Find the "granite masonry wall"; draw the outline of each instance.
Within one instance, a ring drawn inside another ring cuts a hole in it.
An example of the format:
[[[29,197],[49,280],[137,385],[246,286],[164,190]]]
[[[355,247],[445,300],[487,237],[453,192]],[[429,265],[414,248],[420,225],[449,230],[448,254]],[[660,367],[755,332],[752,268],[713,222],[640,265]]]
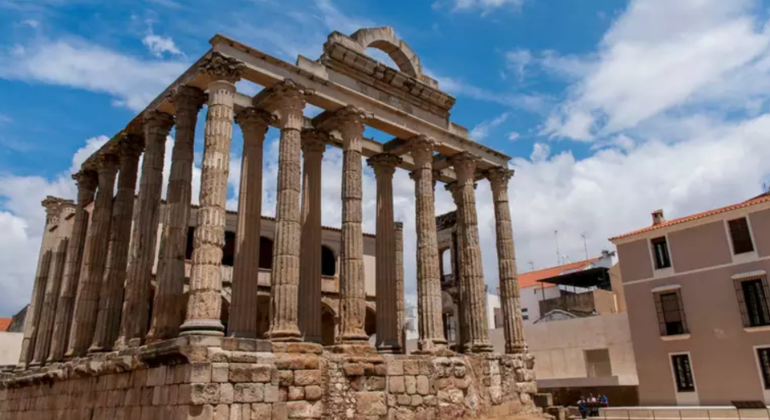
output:
[[[434,356],[422,355],[379,355],[368,350],[339,353],[308,343],[277,344],[261,340],[228,339],[191,336],[118,352],[108,353],[3,375],[0,393],[0,419],[25,420],[61,419],[66,420],[270,420],[297,419],[450,419],[503,416],[536,412],[531,398],[536,391],[532,356],[491,354]]]

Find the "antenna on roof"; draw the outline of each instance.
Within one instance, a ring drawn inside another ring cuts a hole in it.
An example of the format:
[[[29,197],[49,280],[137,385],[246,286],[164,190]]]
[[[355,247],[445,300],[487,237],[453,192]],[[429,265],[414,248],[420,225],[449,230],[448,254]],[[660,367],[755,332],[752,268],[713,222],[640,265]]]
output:
[[[582,237],[584,244],[585,256],[585,260],[589,260],[588,253],[586,238],[585,234],[581,234],[580,236]]]
[[[535,271],[535,267],[533,261],[528,261],[527,263],[530,267],[530,271]]]
[[[558,234],[558,230],[554,230],[555,237],[556,253],[557,261],[557,265],[561,265],[561,255],[559,251]]]

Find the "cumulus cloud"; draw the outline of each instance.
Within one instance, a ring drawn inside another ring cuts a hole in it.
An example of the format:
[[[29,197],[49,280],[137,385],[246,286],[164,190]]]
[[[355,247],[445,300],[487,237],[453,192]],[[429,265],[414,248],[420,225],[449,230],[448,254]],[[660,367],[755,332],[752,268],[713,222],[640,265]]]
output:
[[[487,137],[490,133],[493,130],[505,122],[509,118],[509,114],[510,113],[506,112],[490,120],[485,120],[473,127],[469,134],[471,138],[477,141],[481,141]]]
[[[179,61],[167,61],[145,60],[120,53],[80,39],[63,39],[55,40],[41,39],[22,45],[17,45],[9,51],[0,54],[0,78],[4,79],[71,87],[110,95],[114,100],[114,104],[136,111],[141,110],[180,74],[188,67],[187,63]]]
[[[142,43],[146,46],[153,55],[159,58],[163,56],[165,53],[182,56],[183,54],[176,46],[172,38],[168,37],[165,37],[153,34],[148,34],[142,39]]]
[[[512,8],[515,10],[519,10],[526,0],[454,0],[454,11],[458,11],[478,9],[481,10],[483,15],[485,15],[493,10],[507,6]]]

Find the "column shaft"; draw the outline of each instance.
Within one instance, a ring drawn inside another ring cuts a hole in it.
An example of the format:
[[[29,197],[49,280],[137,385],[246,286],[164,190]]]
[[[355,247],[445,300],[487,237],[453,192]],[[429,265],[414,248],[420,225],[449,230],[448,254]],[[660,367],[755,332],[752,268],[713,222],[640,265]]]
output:
[[[137,201],[138,209],[138,216],[134,225],[130,249],[130,258],[122,310],[119,336],[113,348],[120,349],[140,345],[147,329],[151,288],[152,272],[155,261],[161,197],[166,138],[173,124],[173,116],[157,111],[149,111],[143,115],[145,148],[141,171],[139,196]]]
[[[502,309],[504,321],[505,352],[510,354],[523,353],[525,349],[525,342],[523,321],[521,311],[520,294],[518,284],[514,242],[512,228],[508,192],[508,181],[513,175],[513,171],[506,168],[496,168],[489,171],[488,175],[493,195],[496,223],[497,248]]]
[[[298,325],[298,292],[300,241],[300,204],[301,166],[301,141],[302,111],[305,105],[303,88],[288,80],[270,88],[265,94],[268,100],[274,101],[271,108],[275,110],[281,132],[280,136],[277,190],[276,218],[271,279],[271,305],[269,338],[274,341],[298,341],[302,338]]]
[[[54,318],[63,275],[67,248],[70,239],[64,237],[60,237],[54,250],[52,250],[48,281],[47,279],[45,294],[35,344],[35,350],[33,359],[30,365],[40,365],[45,364],[49,354],[54,322]]]
[[[204,152],[202,166],[200,205],[198,212],[198,226],[194,233],[194,245],[187,312],[185,321],[180,328],[182,334],[224,335],[224,328],[220,320],[221,306],[222,272],[221,263],[225,238],[225,228],[227,185],[233,125],[233,104],[235,92],[235,83],[239,78],[241,65],[233,60],[214,54],[203,67],[212,79],[208,86],[209,96],[208,110],[206,118]]]
[[[411,139],[412,145],[411,152],[415,162],[416,169],[410,175],[415,181],[417,249],[418,322],[420,338],[418,342],[418,351],[427,353],[446,348],[446,340],[443,333],[442,316],[442,304],[439,261],[435,217],[434,196],[434,185],[432,169],[433,147],[432,142],[425,136],[421,135]]]
[[[236,337],[257,338],[258,302],[257,298],[258,288],[259,264],[261,229],[262,190],[263,144],[267,130],[274,121],[272,114],[256,108],[250,107],[240,112],[235,119],[240,126],[243,133],[243,149],[240,184],[235,252],[230,310],[228,325],[228,335]]]
[[[109,238],[109,252],[100,292],[98,312],[94,337],[88,352],[96,352],[109,351],[115,342],[119,332],[122,307],[130,241],[139,158],[143,145],[142,137],[125,135],[119,142],[120,162],[120,168],[117,193],[113,204],[111,228]]]
[[[470,313],[468,306],[469,283],[466,275],[464,275],[463,258],[463,240],[462,225],[456,220],[454,249],[456,260],[455,273],[458,291],[458,317],[457,321],[458,329],[458,337],[457,350],[464,353],[470,351],[470,341],[469,337],[470,321]],[[459,213],[459,207],[455,214]]]
[[[368,160],[369,165],[374,168],[377,184],[376,246],[376,302],[377,306],[376,323],[377,349],[383,353],[400,353],[400,339],[397,325],[399,321],[397,303],[398,297],[396,287],[396,249],[392,182],[396,166],[400,163],[400,159],[394,155],[384,154],[378,154]]]
[[[31,299],[27,309],[18,369],[25,369],[32,361],[35,350],[35,346],[49,273],[51,264],[52,254],[51,248],[56,235],[50,230],[59,223],[60,204],[58,200],[50,196],[41,202],[46,211],[46,222],[43,234]]]
[[[405,321],[404,282],[403,249],[403,223],[399,222],[395,222],[394,231],[395,253],[394,261],[395,273],[394,289],[396,297],[396,317],[397,323],[396,328],[396,332],[399,342],[399,353],[405,353],[406,349]]]
[[[321,328],[321,249],[322,245],[321,206],[321,190],[322,160],[327,138],[326,133],[315,130],[302,130],[303,174],[301,206],[301,242],[300,265],[299,300],[299,327],[305,341],[322,343]]]
[[[68,343],[74,307],[75,296],[78,288],[82,262],[89,222],[89,213],[85,210],[85,206],[93,201],[96,187],[96,174],[91,171],[80,171],[72,176],[77,182],[78,194],[73,221],[72,230],[66,254],[63,278],[56,308],[56,313],[50,347],[48,362],[57,362],[63,359]]]
[[[181,86],[170,98],[176,108],[176,133],[171,162],[170,174],[167,190],[166,209],[167,219],[162,232],[159,262],[157,272],[157,286],[154,300],[151,327],[146,339],[148,343],[176,337],[185,315],[184,294],[186,250],[192,197],[192,184],[195,132],[198,114],[205,100],[205,94],[199,89],[188,86]]]
[[[467,282],[467,299],[463,296],[470,324],[469,335],[469,348],[471,352],[489,352],[493,350],[489,337],[489,326],[485,283],[483,273],[475,198],[475,180],[476,158],[465,151],[450,158],[458,178],[457,183],[451,187],[457,206],[457,219],[462,240],[462,262],[461,269]]]
[[[118,156],[110,154],[100,154],[97,161],[99,185],[92,215],[92,225],[88,232],[83,260],[82,276],[78,287],[74,309],[74,313],[66,357],[79,357],[85,354],[93,338],[98,308],[99,294],[107,257],[113,204],[113,195],[118,164]]]

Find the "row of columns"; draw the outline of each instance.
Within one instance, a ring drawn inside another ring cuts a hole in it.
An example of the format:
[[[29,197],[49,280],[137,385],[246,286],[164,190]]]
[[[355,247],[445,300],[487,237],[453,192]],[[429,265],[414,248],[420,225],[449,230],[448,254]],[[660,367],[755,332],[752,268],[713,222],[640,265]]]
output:
[[[20,364],[49,362],[187,335],[222,335],[225,330],[220,320],[225,213],[233,121],[239,124],[245,136],[229,334],[238,337],[257,337],[257,296],[262,184],[262,148],[267,127],[274,124],[280,129],[276,217],[273,256],[269,339],[276,341],[321,341],[321,266],[321,160],[332,131],[339,133],[343,145],[342,216],[339,290],[340,298],[340,344],[367,344],[364,329],[366,306],[363,254],[362,209],[362,141],[366,114],[352,105],[317,117],[314,130],[302,130],[305,97],[313,93],[288,79],[255,95],[252,106],[234,116],[235,83],[241,78],[242,63],[215,53],[201,68],[209,76],[208,96],[195,87],[181,86],[170,97],[176,116],[152,110],[143,115],[143,132],[122,135],[116,152],[100,152],[95,169],[84,169],[76,175],[78,197],[70,237],[57,246],[57,254],[41,253]],[[377,176],[377,347],[383,352],[401,352],[404,347],[403,267],[402,226],[393,220],[393,173],[402,160],[397,156],[383,153],[367,160]],[[433,142],[424,135],[408,141],[416,169],[410,174],[415,181],[417,243],[419,351],[429,353],[446,348],[441,319],[442,306],[434,205]],[[468,351],[490,351],[474,195],[475,159],[463,153],[452,160],[459,179],[452,189],[458,206],[463,245],[462,256],[471,323]],[[506,350],[521,351],[523,344],[513,245],[507,199],[507,171],[490,172],[495,197],[501,286],[506,324]],[[192,166],[197,113],[208,99],[197,227],[195,231],[187,308],[183,305],[185,249],[192,192]],[[148,310],[159,223],[165,141],[173,124],[177,125],[167,197],[168,213],[161,236],[156,291],[151,321]],[[144,150],[136,219],[131,230],[139,157]],[[40,308],[55,300],[57,309],[42,313]],[[61,280],[46,283],[52,269]],[[84,206],[94,201],[90,222]],[[113,201],[113,193],[118,172],[118,191]]]

